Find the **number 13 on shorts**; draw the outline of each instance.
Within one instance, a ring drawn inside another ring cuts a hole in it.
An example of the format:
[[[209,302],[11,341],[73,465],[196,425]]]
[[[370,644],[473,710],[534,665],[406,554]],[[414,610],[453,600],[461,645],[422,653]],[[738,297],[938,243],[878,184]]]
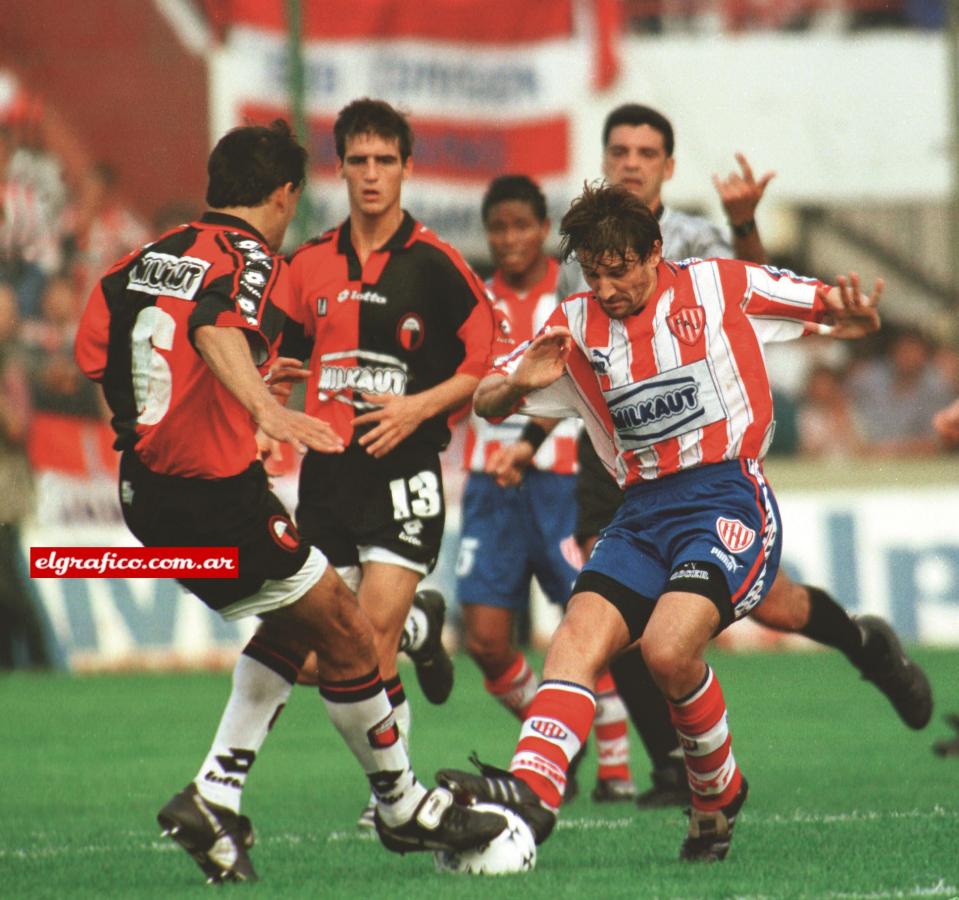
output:
[[[390,481],[389,486],[392,499],[395,520],[400,521],[412,518],[429,518],[438,515],[442,509],[441,489],[439,480],[434,472],[425,470],[407,479],[399,478]]]

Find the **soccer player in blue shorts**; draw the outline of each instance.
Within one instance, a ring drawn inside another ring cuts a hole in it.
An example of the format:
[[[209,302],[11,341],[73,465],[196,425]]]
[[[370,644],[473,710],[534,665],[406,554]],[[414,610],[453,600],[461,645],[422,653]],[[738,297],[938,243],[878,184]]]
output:
[[[495,418],[520,410],[531,415],[580,415],[607,469],[624,489],[625,500],[578,577],[563,621],[550,643],[541,684],[532,703],[507,772],[484,767],[480,775],[444,769],[436,777],[452,789],[509,804],[526,818],[541,842],[552,830],[565,788],[568,769],[593,723],[595,678],[616,655],[637,641],[680,735],[692,797],[688,831],[679,855],[685,861],[719,861],[727,855],[734,824],[747,795],[748,785],[733,754],[722,689],[702,655],[712,636],[760,604],[776,576],[781,552],[781,523],[773,495],[762,473],[762,460],[772,437],[773,409],[761,342],[796,338],[808,330],[838,338],[856,338],[878,329],[881,283],[867,296],[854,274],[832,287],[792,273],[733,260],[664,261],[659,223],[645,204],[622,186],[586,188],[562,221],[564,258],[577,254],[591,290],[565,299],[533,342],[521,346],[480,383],[473,401],[478,414]]]
[[[463,610],[466,650],[483,672],[486,691],[522,721],[538,686],[537,676],[513,641],[515,615],[527,609],[533,576],[551,602],[564,605],[582,561],[574,536],[578,422],[566,420],[548,435],[538,422],[517,415],[495,425],[473,414],[468,429],[463,465],[469,471],[463,498],[463,525],[457,565],[457,595]],[[490,252],[496,268],[487,284],[496,305],[499,320],[511,343],[531,339],[555,308],[558,265],[544,250],[550,227],[544,195],[537,184],[525,175],[506,175],[492,180],[482,202],[482,217]],[[635,792],[630,774],[625,714],[608,672],[597,689],[603,708],[597,715],[596,735],[599,763],[594,798],[605,800],[631,799]]]

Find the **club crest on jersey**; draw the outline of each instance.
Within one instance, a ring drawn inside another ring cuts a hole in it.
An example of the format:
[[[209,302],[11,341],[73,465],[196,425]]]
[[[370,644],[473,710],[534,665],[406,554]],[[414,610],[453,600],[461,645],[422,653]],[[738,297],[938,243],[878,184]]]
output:
[[[683,308],[666,318],[669,330],[682,342],[688,345],[694,345],[701,337],[705,323],[705,313],[702,307],[696,306],[695,307]]]
[[[271,536],[277,544],[283,549],[292,552],[297,550],[300,544],[300,538],[296,529],[290,519],[284,516],[274,516],[269,519],[268,528]]]
[[[728,519],[724,517],[718,517],[716,521],[716,529],[721,540],[731,553],[739,553],[749,548],[755,539],[756,531],[748,527],[738,519]]]
[[[422,345],[425,335],[423,321],[420,316],[414,313],[407,313],[400,320],[397,326],[396,335],[397,341],[408,351],[418,350]]]
[[[546,719],[535,718],[529,721],[530,728],[545,737],[551,739],[563,741],[569,736],[567,731],[555,721]]]

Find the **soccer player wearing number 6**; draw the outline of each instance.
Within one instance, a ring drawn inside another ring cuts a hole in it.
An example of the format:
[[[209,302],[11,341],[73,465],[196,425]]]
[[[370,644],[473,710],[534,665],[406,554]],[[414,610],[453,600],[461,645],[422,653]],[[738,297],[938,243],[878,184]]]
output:
[[[625,492],[625,500],[578,577],[565,616],[548,649],[542,683],[528,713],[508,772],[485,767],[481,776],[447,769],[436,776],[447,787],[514,806],[542,839],[551,831],[565,789],[567,768],[588,733],[594,714],[593,683],[612,658],[637,640],[681,739],[692,797],[688,832],[679,855],[686,861],[714,861],[726,858],[736,818],[747,796],[747,783],[733,756],[724,698],[716,675],[702,658],[709,639],[761,602],[775,578],[780,559],[781,527],[775,499],[763,476],[762,460],[772,436],[773,408],[761,343],[814,331],[840,338],[855,338],[877,330],[880,281],[870,296],[862,293],[855,275],[832,286],[765,267],[725,258],[674,263],[662,259],[660,226],[646,205],[622,186],[586,188],[561,221],[563,257],[576,253],[591,291],[564,300],[539,335],[483,380],[474,397],[474,410],[490,418],[521,410],[533,415],[580,415],[596,449]]]
[[[285,316],[275,304],[288,288],[286,266],[275,254],[295,211],[304,179],[306,152],[280,120],[271,126],[234,128],[217,143],[208,162],[207,212],[200,220],[177,227],[116,263],[92,292],[78,329],[75,354],[82,371],[103,386],[121,451],[120,506],[131,532],[147,546],[237,546],[240,570],[236,579],[180,581],[228,621],[255,615],[263,620],[255,642],[241,656],[234,673],[234,686],[256,700],[240,712],[228,706],[209,757],[196,780],[171,798],[157,816],[161,826],[195,859],[210,882],[256,878],[248,853],[254,839],[249,820],[239,814],[240,791],[269,728],[288,696],[298,673],[285,651],[316,653],[320,690],[330,717],[366,774],[379,805],[382,843],[397,851],[483,844],[507,825],[503,816],[482,817],[458,805],[446,789],[427,790],[414,776],[379,671],[370,621],[323,553],[301,540],[279,500],[271,493],[257,453],[256,431],[318,453],[341,454],[344,444],[328,424],[278,404],[264,380],[274,371]]]

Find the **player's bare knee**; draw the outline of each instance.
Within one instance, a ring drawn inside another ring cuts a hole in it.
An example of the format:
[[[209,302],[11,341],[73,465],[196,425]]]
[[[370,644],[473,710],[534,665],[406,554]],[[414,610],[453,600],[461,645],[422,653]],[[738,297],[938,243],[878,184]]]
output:
[[[607,668],[613,654],[607,635],[600,629],[590,628],[586,616],[567,616],[561,622],[552,639],[544,665],[544,678],[557,679],[568,679],[588,684],[594,683],[599,674]]]
[[[777,583],[765,599],[751,614],[754,619],[767,627],[786,632],[797,632],[805,626],[809,617],[808,593],[804,587],[791,582],[779,589]]]
[[[666,639],[660,640],[654,639],[650,640],[644,639],[642,645],[643,657],[651,674],[658,685],[669,694],[676,695],[675,686],[678,681],[683,681],[686,670],[691,662],[688,652],[678,643]]]

